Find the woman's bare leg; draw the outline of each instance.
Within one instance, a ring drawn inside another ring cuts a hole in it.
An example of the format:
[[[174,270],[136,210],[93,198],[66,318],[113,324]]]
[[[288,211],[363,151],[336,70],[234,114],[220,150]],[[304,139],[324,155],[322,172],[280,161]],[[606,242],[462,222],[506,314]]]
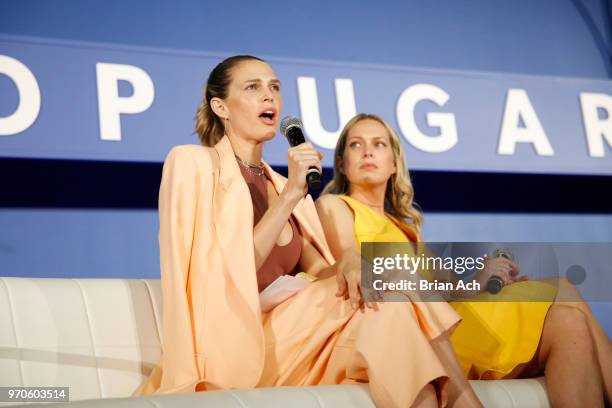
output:
[[[432,384],[427,384],[419,393],[411,407],[416,408],[438,408],[438,403],[436,391]]]
[[[561,305],[575,308],[581,311],[586,317],[595,348],[595,352],[598,362],[604,386],[604,390],[608,404],[612,404],[612,344],[605,331],[594,315],[587,302],[583,299],[575,286],[565,279],[561,278],[558,281],[558,294],[554,304]]]
[[[445,333],[433,339],[431,343],[433,348],[446,370],[449,380],[448,405],[452,407],[483,407],[466,378],[462,369],[459,364],[448,334]]]
[[[543,367],[551,405],[555,407],[573,407],[578,406],[603,407],[603,385],[598,362],[595,353],[594,343],[589,330],[588,319],[583,312],[573,307],[553,304],[547,314],[541,339],[536,356],[539,367]]]

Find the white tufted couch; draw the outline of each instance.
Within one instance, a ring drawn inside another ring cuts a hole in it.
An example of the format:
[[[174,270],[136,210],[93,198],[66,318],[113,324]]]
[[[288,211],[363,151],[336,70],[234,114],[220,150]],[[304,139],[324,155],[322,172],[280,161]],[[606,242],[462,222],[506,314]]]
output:
[[[192,406],[219,407],[334,407],[373,407],[367,386],[343,385],[304,387],[286,387],[192,393],[135,398],[128,398],[147,376],[160,358],[160,326],[161,290],[159,280],[95,279],[53,279],[0,277],[0,387],[19,386],[68,386],[70,390],[70,407],[184,407]],[[486,407],[549,407],[544,381],[540,378],[528,380],[471,381],[476,391]],[[6,402],[0,405],[14,405]]]

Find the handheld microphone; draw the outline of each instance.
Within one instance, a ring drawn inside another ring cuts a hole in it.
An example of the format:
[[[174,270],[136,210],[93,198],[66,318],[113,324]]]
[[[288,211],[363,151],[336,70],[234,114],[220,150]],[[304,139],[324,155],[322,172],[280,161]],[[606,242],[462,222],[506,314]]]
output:
[[[492,294],[496,294],[499,293],[505,284],[503,280],[500,276],[494,275],[488,279],[487,284],[487,291]],[[511,250],[507,248],[497,248],[493,254],[493,258],[503,257],[509,260],[514,261],[514,256]]]
[[[299,118],[291,116],[287,116],[280,122],[280,131],[287,139],[291,147],[296,146],[305,142],[305,140],[302,128],[302,123]],[[317,167],[311,166],[308,170],[306,177],[309,190],[316,190],[320,188],[321,184],[321,175]]]

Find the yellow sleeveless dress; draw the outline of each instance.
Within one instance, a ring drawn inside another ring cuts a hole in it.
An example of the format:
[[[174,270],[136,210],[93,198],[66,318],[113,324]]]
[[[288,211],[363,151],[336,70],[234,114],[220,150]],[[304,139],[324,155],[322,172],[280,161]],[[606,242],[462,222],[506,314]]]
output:
[[[532,359],[538,346],[546,315],[556,294],[556,288],[546,283],[535,281],[525,281],[508,286],[496,295],[497,299],[506,296],[516,298],[516,293],[535,292],[541,298],[543,293],[550,302],[505,302],[501,301],[489,302],[451,302],[450,304],[461,317],[462,321],[452,334],[451,341],[466,376],[470,379],[499,379],[510,373],[515,367]],[[417,242],[421,239],[409,225],[388,214],[385,218],[354,198],[343,195],[338,195],[353,210],[354,220],[355,238],[359,249],[362,242]]]

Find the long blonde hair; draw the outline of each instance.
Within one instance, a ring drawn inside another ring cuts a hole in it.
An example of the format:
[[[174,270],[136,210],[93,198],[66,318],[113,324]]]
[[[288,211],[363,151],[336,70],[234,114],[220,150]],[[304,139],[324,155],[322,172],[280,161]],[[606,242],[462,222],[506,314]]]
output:
[[[322,194],[348,194],[350,185],[346,175],[342,173],[341,169],[343,157],[349,132],[358,122],[369,119],[376,121],[385,127],[388,134],[397,170],[388,180],[385,195],[385,206],[388,212],[397,218],[411,220],[411,227],[419,234],[423,218],[422,213],[414,201],[414,189],[408,172],[400,139],[391,126],[379,115],[360,113],[351,119],[342,130],[336,145],[334,156],[334,177],[325,187]]]

